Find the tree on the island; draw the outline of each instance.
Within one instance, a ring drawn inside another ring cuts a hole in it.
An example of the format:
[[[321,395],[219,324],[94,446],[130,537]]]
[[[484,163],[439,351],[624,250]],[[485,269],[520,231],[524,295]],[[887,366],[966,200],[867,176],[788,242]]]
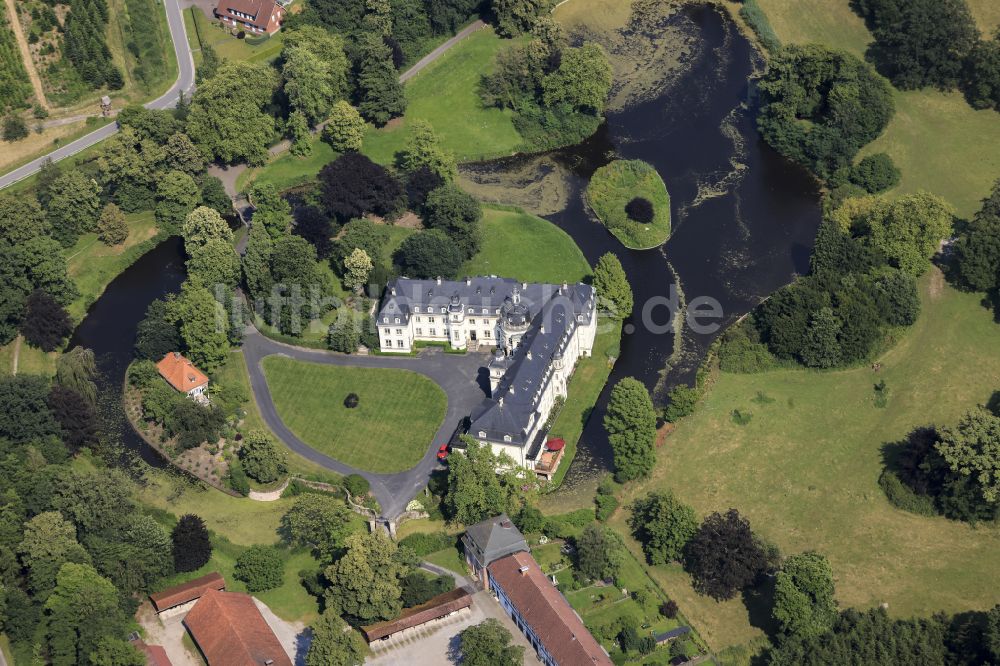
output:
[[[978,488],[986,502],[994,504],[1000,503],[1000,417],[982,406],[966,413],[956,426],[941,429],[940,433],[941,437],[934,447],[952,471],[968,478]]]
[[[278,587],[282,584],[284,569],[284,562],[281,554],[274,546],[254,545],[244,551],[237,557],[234,568],[234,577],[244,583],[249,591],[253,593],[264,591]]]
[[[312,154],[311,134],[305,115],[299,111],[295,111],[290,114],[286,128],[288,136],[292,143],[290,150],[291,154],[297,157],[304,157]]]
[[[202,519],[194,514],[184,514],[178,521],[171,534],[173,560],[176,571],[181,572],[195,571],[208,563],[212,553],[212,547],[208,531]]]
[[[368,254],[361,248],[355,248],[349,256],[345,257],[344,264],[345,273],[343,278],[344,286],[350,290],[355,291],[365,286],[373,267],[372,261]]]
[[[628,202],[625,207],[625,212],[629,219],[644,224],[648,224],[653,221],[655,214],[654,204],[644,197],[635,197]]]
[[[406,107],[406,99],[402,84],[398,81],[398,73],[393,65],[391,51],[380,35],[370,33],[361,36],[359,49],[357,86],[360,99],[358,110],[364,118],[378,126],[385,125],[390,119],[402,115]]]
[[[45,599],[56,585],[56,579],[61,567],[68,562],[79,563],[90,563],[90,556],[76,540],[76,528],[57,511],[50,511],[36,515],[24,525],[24,536],[18,548],[18,556],[27,573],[28,588],[36,598]]]
[[[320,198],[328,212],[343,222],[364,216],[369,213],[385,217],[397,211],[401,207],[403,191],[400,183],[387,169],[373,162],[366,156],[356,152],[347,152],[322,168],[319,174]]]
[[[242,272],[249,296],[255,300],[262,299],[269,294],[273,281],[270,269],[270,262],[273,249],[273,243],[267,229],[261,225],[251,225],[248,243],[242,259]]]
[[[714,513],[706,518],[686,545],[684,555],[685,569],[692,575],[695,591],[720,601],[730,599],[740,590],[752,584],[765,570],[768,564],[767,555],[751,531],[749,522],[733,508],[724,514]]]
[[[49,200],[46,212],[51,229],[52,236],[65,247],[73,246],[80,234],[95,230],[101,211],[100,193],[101,189],[97,182],[79,170],[72,170],[61,175],[53,182],[49,192]]]
[[[446,183],[429,193],[424,204],[424,220],[425,226],[445,232],[455,245],[464,261],[468,260],[478,252],[481,244],[481,235],[479,224],[483,214],[481,206],[477,200],[454,184]]]
[[[92,350],[80,346],[76,346],[60,356],[56,364],[56,382],[61,386],[74,390],[94,405],[97,401],[97,388],[94,380],[97,375],[97,370],[95,356]]]
[[[393,255],[393,260],[402,274],[418,278],[434,278],[439,276],[448,279],[454,277],[462,263],[462,256],[455,244],[445,233],[437,229],[432,229],[407,237]]]
[[[285,236],[292,221],[291,214],[291,207],[272,183],[256,183],[248,190],[248,197],[254,208],[253,217],[253,226],[260,225],[267,229],[273,240]]]
[[[106,245],[110,246],[117,245],[124,242],[127,238],[128,234],[128,228],[125,216],[121,209],[113,203],[108,203],[103,207],[97,226],[97,231],[99,239]]]
[[[543,79],[543,99],[546,106],[551,107],[563,106],[594,115],[602,115],[612,81],[611,66],[602,47],[596,43],[589,42],[578,48],[570,48],[563,51],[559,67]]]
[[[576,549],[576,569],[584,579],[598,581],[596,580],[616,579],[625,560],[625,546],[618,534],[609,528],[593,523],[585,528],[583,532],[575,541]]]
[[[440,142],[432,126],[425,120],[415,120],[410,123],[410,134],[400,158],[400,167],[407,172],[412,172],[422,167],[426,167],[446,181],[451,181],[457,174],[457,165],[454,155],[441,147]]]
[[[62,345],[63,341],[72,333],[72,322],[66,310],[51,296],[43,290],[37,289],[27,298],[24,317],[21,327],[21,332],[28,343],[47,352],[53,351]]]
[[[352,617],[364,623],[394,618],[402,608],[400,580],[407,570],[398,560],[396,544],[384,533],[377,531],[365,534],[354,533],[345,539],[345,553],[332,565],[326,568],[325,575],[330,584],[324,595],[327,611]]]
[[[158,362],[167,353],[179,351],[183,344],[178,327],[167,301],[158,299],[151,302],[146,311],[146,316],[137,326],[135,349],[139,358]]]
[[[366,124],[357,109],[345,100],[339,100],[332,106],[328,120],[323,132],[323,139],[337,152],[360,151],[366,132]]]
[[[490,9],[494,19],[497,33],[504,37],[516,37],[526,32],[530,32],[536,23],[547,13],[551,6],[551,0],[491,0]]]
[[[51,390],[48,399],[48,405],[53,416],[60,425],[63,441],[71,450],[76,451],[82,447],[94,444],[98,441],[98,435],[99,423],[95,405],[74,389],[59,385],[54,385]]]
[[[181,229],[181,234],[184,240],[185,248],[189,253],[196,246],[203,245],[211,240],[222,240],[230,244],[233,239],[233,234],[228,224],[216,210],[205,206],[199,206],[193,210],[186,216]]]
[[[345,540],[352,532],[352,513],[343,501],[329,496],[311,493],[300,495],[294,505],[282,516],[279,532],[284,540],[291,545],[309,547],[314,551],[318,558],[324,561],[332,561],[344,546]]]
[[[448,489],[444,500],[444,504],[450,517],[459,522],[470,525],[495,515],[511,511],[515,505],[518,494],[517,480],[510,471],[501,471],[510,460],[501,460],[488,445],[481,445],[474,439],[466,436],[462,439],[466,445],[465,455],[449,456],[447,481]]]
[[[459,650],[461,657],[461,663],[467,666],[520,666],[524,660],[524,647],[512,645],[512,635],[497,619],[491,618],[465,629],[459,635]]]
[[[111,582],[102,576],[90,565],[68,562],[60,568],[54,590],[45,603],[44,639],[50,661],[55,666],[69,666],[75,664],[87,663],[88,656],[97,649],[102,637],[123,635],[128,624],[119,607],[119,592]]]
[[[190,360],[203,371],[211,371],[223,364],[229,352],[228,328],[228,319],[220,304],[208,289],[200,281],[189,279],[183,283],[180,294],[167,304],[170,318],[179,323],[178,329]]]
[[[604,427],[607,432],[614,455],[616,481],[625,481],[643,477],[649,474],[655,461],[654,446],[656,435],[656,413],[648,392],[644,385],[634,378],[626,377],[619,381],[612,390],[604,420]]]
[[[780,629],[785,635],[818,636],[828,632],[837,618],[832,570],[826,557],[811,551],[789,557],[775,577],[774,603],[772,614]]]
[[[363,640],[358,632],[349,626],[334,612],[326,609],[312,627],[312,640],[305,658],[305,666],[360,666],[364,661],[367,650]]]
[[[271,483],[281,477],[287,470],[287,465],[284,454],[268,433],[262,430],[251,430],[245,435],[239,450],[239,455],[242,466],[247,475],[261,483]]]
[[[994,185],[989,196],[982,201],[982,206],[965,228],[960,231],[955,246],[955,262],[959,279],[966,287],[979,291],[989,291],[1000,286],[1000,179]]]
[[[189,175],[180,171],[168,171],[158,179],[156,189],[156,198],[155,217],[160,228],[173,231],[179,229],[189,213],[193,211],[200,201],[200,191],[194,179]]]
[[[594,276],[593,285],[602,310],[614,318],[623,319],[631,314],[633,307],[633,298],[632,289],[620,261],[613,253],[608,252],[601,256],[594,268]]]
[[[636,499],[630,507],[632,514],[629,520],[629,525],[635,538],[641,543],[648,562],[654,565],[660,565],[681,560],[684,548],[698,529],[698,522],[694,509],[678,500],[670,490],[663,492],[650,492],[645,497]]]

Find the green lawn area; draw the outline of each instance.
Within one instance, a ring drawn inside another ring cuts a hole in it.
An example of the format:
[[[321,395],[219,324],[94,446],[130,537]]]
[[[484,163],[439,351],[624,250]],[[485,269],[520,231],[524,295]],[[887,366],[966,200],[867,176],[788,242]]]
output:
[[[126,215],[129,229],[128,238],[122,244],[109,247],[99,240],[96,233],[88,233],[81,235],[76,244],[65,251],[68,267],[68,273],[77,286],[80,294],[67,308],[74,321],[81,320],[89,307],[103,292],[107,285],[127,267],[153,246],[159,237],[153,211]]]
[[[423,558],[425,560],[461,575],[467,576],[469,572],[463,556],[459,551],[457,547],[445,549],[431,553]]]
[[[884,444],[902,439],[916,426],[953,424],[967,409],[986,402],[1000,386],[1000,327],[980,304],[981,295],[955,292],[936,273],[921,279],[923,314],[909,332],[879,359],[883,369],[876,375],[868,367],[828,372],[788,369],[753,375],[721,374],[694,415],[682,421],[660,451],[652,479],[629,489],[624,502],[648,490],[670,488],[702,514],[734,507],[748,517],[753,528],[787,554],[813,549],[830,558],[840,607],[870,607],[887,602],[890,613],[903,617],[988,608],[1000,601],[996,588],[982,582],[1000,579],[1000,529],[914,515],[892,508],[877,485]],[[721,604],[693,593],[688,577],[675,566],[652,568],[652,575],[673,595],[715,650],[761,635],[750,623],[747,609],[739,599]],[[887,409],[873,407],[873,384],[884,379],[891,392]],[[734,409],[753,411],[749,425],[737,426],[730,416]],[[628,511],[619,511],[610,522],[623,533]],[[752,400],[761,392],[774,401],[765,404]]]
[[[287,152],[260,169],[248,169],[241,174],[237,181],[237,188],[241,191],[245,190],[247,185],[251,181],[272,184],[281,191],[312,181],[326,164],[336,159],[339,155],[330,145],[317,136],[311,140],[312,152],[309,156],[299,157]]]
[[[443,391],[429,379],[411,371],[367,368],[353,368],[307,363],[271,355],[263,360],[264,370],[279,416],[296,435],[315,449],[356,468],[382,473],[396,472],[411,468],[422,458],[444,418],[447,400]],[[351,392],[358,394],[360,401],[355,409],[347,409],[342,402]]]
[[[201,63],[200,49],[204,45],[210,45],[222,59],[239,61],[260,62],[269,62],[278,57],[283,45],[284,35],[279,32],[268,38],[259,41],[255,38],[241,40],[229,34],[228,29],[224,29],[218,21],[210,20],[198,7],[189,7],[184,13],[186,32],[193,52],[196,65]]]
[[[1000,153],[994,148],[1000,141],[1000,114],[994,111],[974,111],[959,92],[944,93],[931,89],[895,93],[896,114],[883,135],[863,150],[859,158],[874,152],[888,152],[902,172],[901,184],[892,192],[903,194],[922,189],[941,195],[955,206],[959,215],[969,217],[978,209],[980,200],[988,194],[992,185],[1000,176]],[[815,42],[847,50],[862,58],[872,38],[863,22],[850,8],[849,0],[759,0],[778,36],[784,43],[802,43]],[[972,0],[970,6],[983,29],[989,32],[1000,22],[1000,5],[993,0]]]
[[[46,353],[40,349],[32,347],[22,340],[18,364],[18,374],[31,374],[49,376],[54,376],[56,363],[60,353],[58,352]],[[16,340],[0,347],[0,375],[8,375],[13,374],[13,363]]]
[[[517,209],[509,209],[497,207],[485,207],[481,225],[482,241],[480,252],[460,268],[459,275],[498,275],[530,282],[544,282],[556,284],[579,282],[591,274],[591,269],[579,248],[568,234],[552,223]]]
[[[596,170],[592,177],[586,191],[587,202],[601,221],[616,238],[629,249],[649,249],[659,246],[669,238],[671,229],[670,199],[665,184],[653,166],[640,160],[616,160]],[[652,204],[653,216],[650,223],[640,223],[630,218],[626,213],[626,206],[635,198],[642,198]]]

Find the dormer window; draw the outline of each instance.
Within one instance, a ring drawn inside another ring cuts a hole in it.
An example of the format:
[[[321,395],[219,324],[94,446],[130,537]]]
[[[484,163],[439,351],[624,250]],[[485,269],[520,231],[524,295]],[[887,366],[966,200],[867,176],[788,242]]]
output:
[[[397,317],[394,322],[394,323],[398,324],[400,323],[400,319]]]
[[[388,317],[383,317],[383,323],[388,323]]]
[[[505,442],[511,442],[512,440],[511,436],[509,435],[504,435],[503,439],[504,439]]]
[[[445,314],[447,311],[448,310],[444,307],[440,307],[442,308],[440,310],[442,314]]]
[[[420,308],[419,306],[415,306],[414,308],[414,312],[418,313],[420,312]]]
[[[479,437],[483,438],[486,437],[486,432],[484,431],[479,431]]]
[[[482,308],[482,314],[488,314],[488,308]]]

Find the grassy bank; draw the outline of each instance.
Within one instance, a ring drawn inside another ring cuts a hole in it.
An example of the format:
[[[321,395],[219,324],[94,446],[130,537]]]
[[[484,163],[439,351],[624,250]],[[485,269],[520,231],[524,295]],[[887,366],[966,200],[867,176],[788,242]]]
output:
[[[659,453],[653,479],[629,490],[629,498],[653,489],[671,488],[701,514],[736,507],[749,518],[753,528],[787,554],[814,549],[830,557],[841,607],[869,607],[887,602],[891,614],[905,616],[990,608],[999,601],[996,589],[981,582],[1000,578],[1000,528],[983,524],[976,528],[941,518],[928,518],[902,512],[890,506],[877,484],[884,444],[900,440],[918,425],[952,423],[977,403],[985,403],[1000,386],[1000,329],[979,302],[980,296],[956,292],[935,275],[922,279],[923,314],[903,340],[881,358],[882,370],[876,375],[868,367],[828,372],[791,369],[753,375],[721,375],[694,416],[682,421]],[[653,567],[653,575],[666,586],[716,649],[760,635],[741,600],[719,603],[695,594],[680,567]],[[873,406],[873,384],[882,379],[891,390],[888,409]],[[735,408],[753,412],[750,424],[738,426],[730,416]],[[624,532],[626,512],[619,512],[613,522]]]
[[[444,392],[429,379],[410,371],[341,367],[301,362],[282,357],[272,356],[264,359],[263,366],[278,414],[290,430],[313,448],[337,460],[360,469],[382,473],[402,471],[413,467],[422,458],[444,418],[447,402]],[[359,395],[359,405],[351,410],[344,406],[344,400],[350,392]]]

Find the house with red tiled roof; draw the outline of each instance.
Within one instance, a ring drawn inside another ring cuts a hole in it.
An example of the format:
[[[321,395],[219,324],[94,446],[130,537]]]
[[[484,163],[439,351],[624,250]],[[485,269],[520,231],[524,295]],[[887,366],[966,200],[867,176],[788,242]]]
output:
[[[274,0],[221,0],[214,12],[216,17],[220,19],[225,25],[242,29],[249,33],[258,34],[272,34],[280,29],[286,9]]]
[[[540,661],[547,666],[611,666],[612,662],[608,654],[586,628],[582,621],[563,596],[548,579],[529,552],[517,552],[492,562],[488,565],[490,589],[503,607],[535,649]]]
[[[292,662],[250,595],[239,593],[208,590],[184,618],[184,623],[209,666],[292,666]]]
[[[189,360],[178,352],[169,352],[157,364],[158,373],[175,389],[198,401],[207,401],[207,392],[209,381],[208,377]]]

